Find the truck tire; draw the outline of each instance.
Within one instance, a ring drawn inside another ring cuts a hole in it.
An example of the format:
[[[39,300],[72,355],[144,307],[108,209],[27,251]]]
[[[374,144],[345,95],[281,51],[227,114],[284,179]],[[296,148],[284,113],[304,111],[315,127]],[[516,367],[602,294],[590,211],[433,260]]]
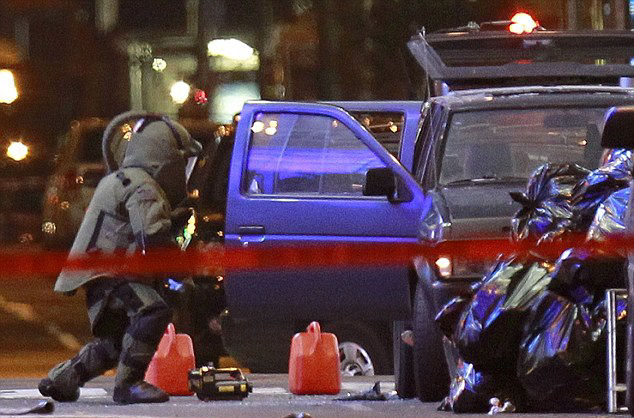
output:
[[[405,399],[415,398],[417,395],[413,366],[413,356],[412,347],[404,343],[401,338],[401,333],[407,329],[411,329],[411,324],[407,321],[395,321],[393,327],[393,346],[394,368],[394,373],[395,389],[399,397]]]
[[[375,330],[373,326],[361,322],[351,321],[339,321],[326,324],[323,331],[335,334],[338,342],[339,348],[342,374],[345,376],[356,376],[360,375],[369,376],[374,375],[387,374],[391,372],[391,367],[386,348],[380,333]]]
[[[413,317],[414,345],[413,352],[414,376],[416,384],[417,395],[421,401],[426,402],[441,401],[448,393],[450,379],[442,342],[442,335],[439,328],[435,322],[435,312],[431,305],[432,301],[422,280],[418,280],[416,287]]]

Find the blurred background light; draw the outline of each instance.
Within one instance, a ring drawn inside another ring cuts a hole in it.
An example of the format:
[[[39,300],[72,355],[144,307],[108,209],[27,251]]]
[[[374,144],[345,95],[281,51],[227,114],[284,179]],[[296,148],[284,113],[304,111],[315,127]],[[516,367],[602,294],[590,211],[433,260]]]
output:
[[[210,64],[212,69],[219,72],[236,71],[257,71],[260,66],[259,56],[256,50],[247,44],[237,39],[231,38],[229,39],[214,39],[207,44],[207,54],[214,58]]]
[[[170,91],[170,95],[172,99],[175,103],[181,104],[185,102],[189,96],[191,88],[189,84],[181,80],[176,82],[171,86]]]
[[[521,12],[515,14],[511,19],[512,24],[509,26],[509,30],[515,34],[530,33],[539,25],[530,15],[526,13]]]
[[[220,56],[236,60],[249,60],[255,53],[254,49],[242,41],[232,38],[228,39],[215,39],[209,42],[207,46],[208,55],[213,56]]]
[[[275,127],[271,126],[265,128],[265,134],[272,136],[276,134],[277,130]]]
[[[245,101],[249,100],[260,99],[259,86],[254,82],[232,82],[218,85],[214,91],[214,95],[211,99],[210,114],[210,118],[221,123],[232,123],[235,115],[240,112]]]
[[[207,103],[208,101],[207,95],[205,91],[200,89],[196,89],[194,95],[194,102],[199,105],[203,105]]]
[[[10,104],[18,98],[18,94],[13,74],[10,70],[2,69],[4,70],[0,70],[0,103]]]
[[[252,126],[251,128],[252,132],[257,133],[262,132],[264,129],[264,123],[260,121],[255,121]]]
[[[28,146],[23,143],[19,141],[12,141],[7,148],[6,155],[10,158],[16,161],[20,161],[24,159],[28,156],[29,150]]]
[[[152,65],[153,70],[159,72],[161,72],[166,69],[167,65],[166,61],[164,59],[160,58],[154,58]]]

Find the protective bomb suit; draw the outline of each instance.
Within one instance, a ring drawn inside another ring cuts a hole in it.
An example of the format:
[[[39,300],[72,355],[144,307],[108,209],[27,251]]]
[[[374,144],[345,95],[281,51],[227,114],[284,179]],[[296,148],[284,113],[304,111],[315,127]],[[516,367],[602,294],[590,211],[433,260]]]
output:
[[[104,154],[110,173],[101,180],[89,205],[70,252],[69,258],[91,253],[144,252],[154,247],[173,245],[171,232],[171,212],[186,196],[186,159],[196,154],[201,148],[181,125],[162,115],[133,112],[127,112],[113,119],[104,133],[103,146]],[[59,401],[76,401],[79,396],[79,387],[89,380],[116,366],[117,368],[113,398],[116,403],[163,402],[168,400],[168,395],[159,389],[143,381],[145,372],[172,314],[169,307],[149,278],[115,276],[105,271],[65,271],[61,272],[55,284],[55,291],[73,294],[80,286],[85,289],[88,314],[94,339],[87,343],[76,356],[54,367],[40,383],[39,390],[44,395]],[[120,168],[108,150],[114,129],[127,121],[136,121]]]

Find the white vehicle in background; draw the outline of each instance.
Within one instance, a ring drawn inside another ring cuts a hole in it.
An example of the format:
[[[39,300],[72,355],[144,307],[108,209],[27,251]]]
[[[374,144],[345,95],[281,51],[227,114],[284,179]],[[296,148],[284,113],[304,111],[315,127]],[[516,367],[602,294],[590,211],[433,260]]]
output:
[[[42,237],[44,245],[49,248],[69,248],[72,243],[85,211],[92,197],[96,186],[105,173],[101,147],[101,137],[109,120],[95,117],[75,121],[71,123],[69,131],[60,138],[55,158],[55,166],[49,179],[43,200],[42,223]]]

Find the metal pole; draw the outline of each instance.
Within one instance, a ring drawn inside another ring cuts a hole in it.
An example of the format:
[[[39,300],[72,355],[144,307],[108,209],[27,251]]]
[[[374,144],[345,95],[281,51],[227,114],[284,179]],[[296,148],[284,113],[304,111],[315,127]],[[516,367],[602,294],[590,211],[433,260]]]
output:
[[[616,320],[615,316],[616,307],[614,290],[609,289],[605,291],[606,304],[607,322],[606,326],[607,332],[607,343],[606,358],[607,368],[607,404],[608,412],[611,413],[617,412],[618,408],[617,404],[616,377]]]

